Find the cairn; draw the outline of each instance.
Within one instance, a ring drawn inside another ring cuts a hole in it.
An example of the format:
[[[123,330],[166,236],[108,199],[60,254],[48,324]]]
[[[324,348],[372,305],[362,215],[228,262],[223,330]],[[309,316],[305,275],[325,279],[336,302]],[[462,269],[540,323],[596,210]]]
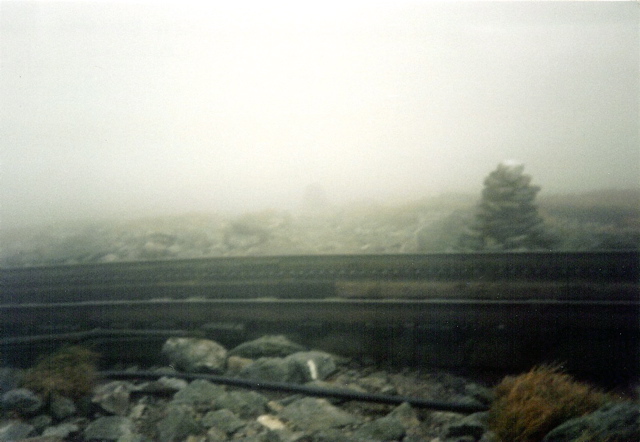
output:
[[[531,176],[523,173],[524,165],[514,161],[506,161],[499,164],[497,168],[484,181],[484,187],[481,200],[478,206],[475,218],[459,240],[459,248],[466,251],[518,250],[522,251],[547,249],[552,245],[553,241],[545,228],[534,201],[541,187],[531,185]]]

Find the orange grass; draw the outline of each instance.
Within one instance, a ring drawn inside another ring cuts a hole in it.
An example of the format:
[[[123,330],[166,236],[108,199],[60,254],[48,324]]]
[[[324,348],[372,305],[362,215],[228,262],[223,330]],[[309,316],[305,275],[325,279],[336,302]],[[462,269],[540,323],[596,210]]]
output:
[[[539,366],[526,373],[516,377],[508,376],[495,388],[496,397],[490,409],[489,420],[490,427],[503,442],[530,442],[541,441],[547,433],[565,421],[594,411],[604,404],[609,398],[606,394],[576,381],[569,375],[561,372],[557,366]]]

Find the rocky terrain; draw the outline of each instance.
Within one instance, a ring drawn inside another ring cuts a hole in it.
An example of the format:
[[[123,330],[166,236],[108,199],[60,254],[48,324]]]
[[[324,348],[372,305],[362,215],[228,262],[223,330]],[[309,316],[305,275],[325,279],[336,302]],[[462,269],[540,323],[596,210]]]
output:
[[[0,440],[59,441],[178,441],[199,442],[228,440],[271,441],[425,441],[438,442],[497,441],[497,435],[489,427],[490,412],[484,411],[462,413],[415,407],[406,402],[393,405],[263,390],[260,383],[281,382],[289,384],[404,397],[489,408],[494,398],[493,390],[481,382],[447,373],[377,367],[316,350],[309,350],[281,336],[265,336],[228,350],[214,341],[190,338],[170,338],[161,349],[167,366],[147,368],[158,375],[151,379],[136,379],[136,367],[110,367],[120,369],[119,376],[105,377],[91,374],[91,368],[83,365],[93,356],[85,350],[73,347],[64,349],[49,359],[26,371],[6,367],[0,370],[0,406],[3,410],[0,425]],[[572,424],[571,429],[556,428],[553,440],[572,440],[571,434],[607,429],[600,440],[629,440],[640,434],[640,405],[629,401],[608,405]],[[195,372],[254,381],[257,389],[224,386],[206,379],[184,379],[180,374]]]
[[[266,210],[235,215],[209,214],[189,214],[113,220],[61,222],[41,226],[36,221],[30,226],[0,230],[0,266],[22,266],[141,260],[233,256],[309,254],[348,254],[419,253],[463,251],[459,240],[473,225],[480,198],[473,195],[444,195],[395,205],[363,202],[341,207],[327,206],[302,210],[295,213],[277,210]],[[603,191],[577,195],[541,197],[538,202],[540,219],[536,218],[536,225],[543,225],[554,239],[552,250],[600,250],[640,248],[640,191]]]

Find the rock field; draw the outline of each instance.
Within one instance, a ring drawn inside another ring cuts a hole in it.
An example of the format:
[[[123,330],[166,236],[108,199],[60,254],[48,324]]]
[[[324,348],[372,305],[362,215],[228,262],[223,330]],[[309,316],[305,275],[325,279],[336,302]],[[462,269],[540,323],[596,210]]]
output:
[[[468,250],[470,232],[474,232],[474,218],[487,202],[474,195],[445,195],[395,205],[364,202],[338,207],[333,206],[290,212],[278,210],[265,210],[233,215],[205,213],[90,221],[61,222],[0,229],[0,266],[20,266],[230,256],[317,254],[368,254],[450,252]],[[584,195],[541,198],[539,217],[533,215],[531,201],[527,200],[528,215],[537,229],[543,222],[554,241],[552,250],[640,249],[640,192],[604,191]],[[528,242],[515,242],[520,250],[528,248]],[[508,231],[508,220],[504,219],[500,231]]]
[[[481,382],[448,373],[378,367],[324,352],[306,349],[282,336],[265,336],[228,350],[216,342],[193,338],[169,338],[161,349],[167,365],[145,369],[158,374],[151,379],[136,379],[135,372],[140,367],[109,367],[121,370],[110,378],[97,376],[95,384],[82,395],[65,396],[53,389],[46,398],[25,387],[21,380],[28,376],[21,369],[0,368],[0,440],[20,440],[36,442],[87,441],[111,441],[126,442],[171,441],[203,442],[229,440],[282,442],[349,441],[419,441],[442,442],[497,441],[496,435],[488,428],[489,411],[461,413],[414,407],[405,401],[394,405],[283,392],[225,386],[205,379],[185,380],[180,376],[186,369],[255,382],[257,386],[271,382],[423,399],[488,409],[493,398],[493,390]],[[615,405],[609,405],[579,421],[556,428],[553,440],[569,440],[562,434],[578,434],[586,428],[608,428],[607,436],[633,437],[640,434],[640,406],[630,401]],[[39,372],[44,378],[52,372]]]
[[[187,381],[180,378],[178,370],[187,369],[264,382],[281,382],[324,388],[338,388],[358,392],[421,398],[439,401],[486,406],[491,400],[492,390],[480,384],[448,373],[423,373],[416,370],[385,370],[319,351],[309,351],[281,336],[266,336],[229,350],[212,341],[188,338],[169,338],[162,351],[169,365],[150,369],[159,372],[157,380],[114,380],[101,378],[87,396],[73,399],[54,394],[48,400],[19,385],[23,371],[7,368],[0,370],[2,388],[0,400],[4,418],[0,425],[0,440],[79,441],[207,441],[230,440],[259,441],[295,441],[458,440],[466,434],[475,440],[494,440],[486,428],[487,413],[464,414],[414,408],[406,403],[395,405],[334,399],[222,386],[202,379]],[[125,370],[132,370],[138,367],[119,367]]]

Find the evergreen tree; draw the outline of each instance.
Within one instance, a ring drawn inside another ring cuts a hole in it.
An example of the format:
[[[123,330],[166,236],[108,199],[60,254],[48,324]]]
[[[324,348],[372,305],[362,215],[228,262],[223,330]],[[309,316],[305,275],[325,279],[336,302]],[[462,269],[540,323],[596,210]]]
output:
[[[510,160],[499,164],[497,169],[490,173],[484,181],[484,187],[474,220],[461,237],[459,243],[459,248],[463,250],[479,251],[484,250],[536,250],[549,249],[554,241],[546,230],[542,219],[539,215],[534,200],[541,187],[531,185],[531,176],[523,173],[524,165]]]

